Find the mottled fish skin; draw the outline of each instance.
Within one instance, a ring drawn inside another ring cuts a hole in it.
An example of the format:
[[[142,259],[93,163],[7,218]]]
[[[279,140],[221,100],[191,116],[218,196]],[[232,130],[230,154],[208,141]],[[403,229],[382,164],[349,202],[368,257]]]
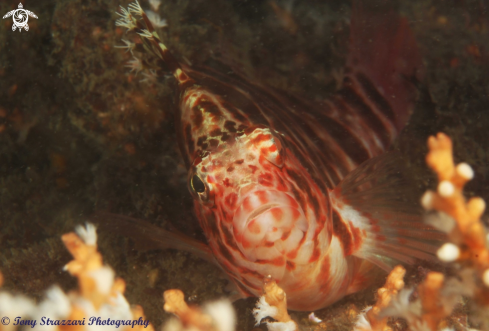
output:
[[[177,62],[162,43],[139,5],[133,7],[123,23],[139,32],[145,47],[166,62],[178,82],[178,110],[176,115],[179,142],[183,156],[189,168],[188,185],[194,199],[195,210],[210,247],[218,262],[234,281],[244,296],[260,296],[264,276],[271,275],[287,293],[289,309],[314,310],[324,307],[361,288],[358,284],[366,278],[367,262],[357,257],[368,231],[375,231],[367,221],[350,222],[345,217],[356,213],[340,198],[341,192],[336,187],[344,177],[365,161],[386,151],[406,122],[413,98],[411,87],[395,86],[390,83],[391,67],[386,67],[387,75],[375,71],[379,63],[367,56],[364,62],[355,57],[372,47],[351,39],[352,50],[343,86],[335,95],[318,105],[261,85],[237,74],[224,73],[207,67],[189,67]],[[406,22],[393,13],[392,26],[408,38],[412,57],[401,73],[409,72],[420,60]],[[352,35],[369,30],[352,24]],[[399,32],[394,31],[392,36],[388,33],[386,43],[395,41]],[[361,15],[361,5],[357,5],[353,15]],[[394,102],[386,93],[398,98]],[[367,38],[361,34],[356,40]],[[140,15],[143,20],[132,17]]]

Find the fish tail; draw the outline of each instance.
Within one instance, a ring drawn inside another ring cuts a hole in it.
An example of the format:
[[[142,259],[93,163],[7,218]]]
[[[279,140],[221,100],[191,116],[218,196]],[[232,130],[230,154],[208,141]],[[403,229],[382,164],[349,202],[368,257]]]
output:
[[[422,61],[414,35],[410,28],[407,20],[394,11],[389,0],[386,5],[374,6],[366,1],[357,0],[353,2],[350,36],[350,49],[344,82],[340,94],[344,99],[346,104],[355,109],[356,115],[361,118],[366,127],[370,128],[369,138],[376,141],[376,148],[379,152],[372,153],[379,156],[381,151],[387,150],[409,119],[417,94],[414,82],[422,67]]]
[[[436,261],[435,252],[447,236],[423,222],[422,209],[419,203],[419,195],[407,178],[402,159],[398,153],[388,153],[366,162],[346,177],[343,181],[332,193],[333,217],[333,234],[338,237],[344,248],[345,256],[352,255],[372,263],[387,271],[397,264],[415,264],[418,260]]]
[[[137,0],[129,5],[127,9],[120,7],[120,12],[116,13],[121,17],[116,21],[116,25],[125,28],[130,32],[134,32],[138,34],[142,43],[142,46],[145,52],[150,54],[161,60],[159,65],[164,71],[172,73],[174,77],[178,80],[180,84],[187,82],[191,79],[187,76],[184,72],[179,62],[172,54],[161,40],[154,26],[142,8]]]

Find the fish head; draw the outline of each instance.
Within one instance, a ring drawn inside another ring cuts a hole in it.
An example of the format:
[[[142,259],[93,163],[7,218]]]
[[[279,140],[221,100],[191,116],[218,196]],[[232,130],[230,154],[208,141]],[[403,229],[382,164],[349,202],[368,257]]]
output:
[[[322,194],[319,189],[314,190],[315,184],[307,180],[308,176],[300,176],[304,171],[299,162],[288,152],[282,136],[270,127],[263,125],[253,125],[231,133],[225,133],[230,136],[226,140],[218,139],[213,144],[207,143],[202,144],[206,149],[195,158],[189,172],[188,179],[189,190],[193,195],[201,224],[211,244],[226,241],[228,245],[235,246],[250,261],[274,259],[278,256],[284,256],[303,243],[309,230],[314,230],[319,222],[320,216],[323,224],[330,210],[328,204],[310,205],[311,200],[318,202]],[[319,212],[313,208],[322,209]]]

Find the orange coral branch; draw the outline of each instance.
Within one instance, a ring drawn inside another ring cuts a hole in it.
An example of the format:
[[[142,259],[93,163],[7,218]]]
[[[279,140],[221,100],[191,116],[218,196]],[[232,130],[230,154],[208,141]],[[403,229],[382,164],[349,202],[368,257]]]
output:
[[[285,291],[277,285],[277,283],[270,277],[266,277],[264,280],[263,291],[265,299],[269,305],[276,307],[278,311],[276,315],[272,317],[279,322],[288,322],[292,320],[290,316],[287,311],[287,303]]]
[[[287,311],[287,305],[286,294],[284,290],[278,286],[276,282],[269,276],[264,278],[263,289],[263,293],[256,305],[256,307],[253,311],[257,325],[266,317],[271,317],[277,321],[275,322],[266,321],[266,323],[269,330],[294,331],[298,329],[296,323],[291,318]]]
[[[21,295],[12,295],[6,292],[2,292],[3,309],[10,309],[4,315],[38,318],[40,316],[46,316],[56,323],[69,321],[65,324],[51,324],[53,330],[66,331],[78,331],[85,330],[88,323],[95,323],[91,325],[110,325],[123,330],[154,331],[153,326],[145,319],[142,308],[138,306],[131,308],[123,294],[125,287],[125,282],[119,278],[115,278],[115,272],[103,263],[101,254],[97,250],[97,237],[95,225],[87,223],[85,227],[81,226],[76,226],[76,233],[72,232],[62,236],[62,240],[74,259],[66,265],[65,269],[72,275],[78,278],[79,289],[68,294],[64,293],[60,288],[55,286],[48,290],[44,301],[39,304]],[[100,313],[95,322],[91,320],[96,313]],[[9,330],[19,329],[11,324]]]
[[[102,305],[111,305],[118,295],[122,295],[125,290],[125,281],[120,278],[114,278],[114,273],[112,269],[103,265],[102,255],[98,252],[96,244],[96,237],[95,227],[88,223],[85,228],[80,226],[76,229],[77,233],[72,232],[63,235],[61,239],[74,259],[67,264],[65,268],[70,274],[78,278],[79,290],[81,297],[90,301],[96,310],[99,310]],[[73,306],[70,315],[70,319],[82,319],[87,314],[77,306]],[[143,309],[139,306],[131,307],[131,313],[134,319],[144,318]],[[149,331],[154,331],[154,327],[150,324],[145,328]],[[140,330],[145,327],[141,325],[135,326],[131,327]],[[80,326],[76,326],[69,330],[78,330]]]
[[[375,304],[366,314],[366,318],[370,324],[371,330],[378,331],[382,331],[388,329],[387,324],[388,317],[380,317],[381,312],[387,307],[388,307],[394,297],[396,297],[399,291],[404,288],[404,283],[403,279],[406,271],[402,266],[396,266],[391,272],[388,276],[385,285],[377,291],[377,300]]]
[[[419,298],[414,301],[409,300],[410,291],[404,290],[400,293],[396,293],[403,287],[404,268],[396,267],[389,276],[384,288],[378,290],[377,303],[371,308],[359,316],[354,330],[373,330],[378,331],[387,329],[387,316],[404,317],[408,322],[410,329],[421,329],[434,331],[441,327],[444,319],[450,315],[456,303],[460,301],[462,295],[468,295],[474,298],[479,305],[489,305],[489,252],[487,248],[486,230],[480,219],[485,207],[485,201],[478,197],[467,200],[463,194],[463,189],[466,183],[474,177],[473,169],[466,163],[454,164],[452,140],[442,132],[428,139],[429,152],[426,158],[426,162],[437,174],[439,183],[436,191],[427,191],[421,201],[425,209],[438,211],[437,217],[430,218],[429,222],[438,229],[447,233],[451,242],[444,244],[437,252],[438,257],[445,262],[458,261],[462,266],[458,279],[449,279],[450,289],[446,291],[445,276],[437,272],[429,272],[426,278],[417,288]],[[393,281],[398,281],[397,287]]]
[[[441,291],[444,283],[444,278],[443,274],[436,272],[429,272],[422,284],[418,286],[418,290],[422,306],[422,313],[421,320],[428,326],[429,330],[437,330],[441,321],[451,313],[451,311],[446,311],[445,306],[443,303]]]
[[[177,289],[172,289],[164,292],[164,310],[174,314],[180,319],[178,320],[174,319],[169,321],[163,329],[169,331],[234,331],[235,323],[235,314],[231,304],[228,300],[222,300],[209,303],[203,306],[203,309],[193,306],[188,306],[184,299],[184,293]]]
[[[439,258],[444,261],[458,261],[468,269],[473,268],[475,277],[478,288],[473,293],[476,302],[483,305],[489,305],[489,251],[487,247],[487,231],[480,219],[485,209],[485,201],[479,197],[473,197],[467,201],[463,194],[464,185],[474,177],[473,169],[467,163],[461,163],[455,166],[452,155],[452,143],[449,137],[442,133],[438,133],[435,137],[430,137],[428,141],[429,152],[426,158],[427,163],[437,174],[439,182],[436,192],[427,191],[422,199],[422,204],[428,210],[435,210],[447,214],[453,219],[455,226],[451,229],[446,231],[451,242],[443,245],[438,252]]]
[[[433,209],[444,213],[452,217],[455,221],[455,226],[449,233],[449,238],[460,249],[458,260],[477,268],[480,278],[489,269],[489,252],[486,246],[486,229],[480,220],[485,208],[485,201],[477,196],[467,201],[463,194],[463,188],[466,183],[473,178],[473,171],[467,163],[461,163],[455,166],[452,155],[452,143],[449,137],[442,133],[438,133],[435,137],[430,137],[428,141],[429,152],[426,158],[427,164],[438,174],[439,184],[436,192],[428,191],[423,197],[422,202],[424,207],[429,210]]]
[[[213,330],[212,320],[211,317],[203,313],[199,308],[195,307],[189,307],[184,299],[184,295],[182,291],[177,289],[172,289],[164,292],[164,311],[172,313],[179,317],[184,327],[188,327],[190,326],[194,327],[198,330],[204,331],[205,330]]]

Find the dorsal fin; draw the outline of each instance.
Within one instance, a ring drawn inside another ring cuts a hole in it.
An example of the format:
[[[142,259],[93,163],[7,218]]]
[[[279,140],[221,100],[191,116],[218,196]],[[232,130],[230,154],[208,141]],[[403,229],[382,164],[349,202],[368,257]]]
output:
[[[133,31],[138,34],[143,44],[144,50],[162,60],[167,69],[169,70],[178,81],[182,89],[184,84],[185,85],[193,81],[185,72],[182,66],[170,52],[161,40],[156,30],[147,15],[143,10],[137,0],[129,5],[127,10],[121,6],[118,15],[122,17],[116,22],[117,26],[125,27],[129,31]]]

